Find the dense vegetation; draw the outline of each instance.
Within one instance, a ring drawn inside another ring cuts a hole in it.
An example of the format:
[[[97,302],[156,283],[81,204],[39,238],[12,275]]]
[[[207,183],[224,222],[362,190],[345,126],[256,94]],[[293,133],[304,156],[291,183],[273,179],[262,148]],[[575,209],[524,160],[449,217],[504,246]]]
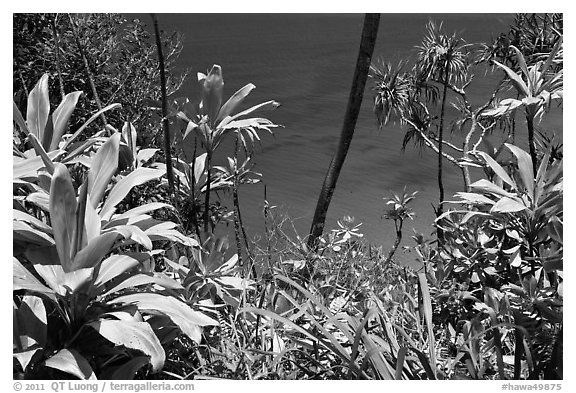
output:
[[[14,14],[13,243],[13,369],[14,378],[79,379],[563,379],[563,181],[562,144],[538,125],[552,105],[561,105],[563,93],[562,15],[518,15],[511,29],[487,44],[468,44],[431,22],[414,58],[395,66],[379,60],[358,71],[372,83],[375,112],[381,126],[396,120],[405,132],[404,146],[412,141],[438,154],[439,203],[431,237],[416,233],[409,248],[421,267],[417,271],[397,264],[394,257],[402,239],[404,222],[414,217],[409,203],[419,196],[409,191],[385,198],[395,244],[389,251],[364,242],[361,224],[346,216],[329,232],[313,221],[314,240],[294,234],[289,217],[279,217],[266,200],[263,213],[266,229],[261,242],[252,241],[242,222],[239,188],[260,181],[251,164],[253,143],[279,126],[270,120],[278,103],[272,100],[246,107],[253,84],[249,83],[225,99],[221,66],[215,64],[207,74],[198,73],[199,101],[169,98],[188,74],[175,75],[173,65],[182,45],[177,36],[157,36],[158,48],[141,21],[126,22],[120,15]],[[488,102],[473,108],[468,99],[472,67],[484,66],[503,80]],[[442,164],[461,168],[464,188],[454,196],[443,195]],[[225,166],[215,166],[212,159],[226,138],[237,146]],[[508,133],[510,142],[495,147],[484,137],[493,133]],[[457,146],[444,138],[448,127],[463,135],[463,146]],[[230,238],[215,236],[215,229],[231,221],[234,230]],[[515,146],[513,137],[526,133],[529,152]],[[461,118],[448,119],[445,108],[450,103],[461,112]],[[214,196],[227,191],[232,197],[228,207]]]

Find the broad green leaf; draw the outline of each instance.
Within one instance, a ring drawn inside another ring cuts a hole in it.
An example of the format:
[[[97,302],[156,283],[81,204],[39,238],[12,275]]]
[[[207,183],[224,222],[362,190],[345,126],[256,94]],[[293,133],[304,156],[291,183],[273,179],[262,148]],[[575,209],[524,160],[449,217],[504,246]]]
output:
[[[122,296],[114,299],[109,303],[130,304],[135,304],[140,310],[153,315],[167,315],[182,331],[186,335],[197,343],[201,342],[201,326],[217,326],[218,322],[202,313],[193,310],[189,306],[175,298],[170,296],[164,296],[159,294],[143,293]]]
[[[53,136],[48,150],[51,151],[57,148],[62,137],[65,133],[68,125],[69,120],[77,104],[78,100],[82,93],[80,90],[66,95],[59,105],[54,111],[52,116],[53,120]]]
[[[138,266],[139,264],[138,260],[126,255],[112,255],[101,262],[98,275],[94,283],[95,287],[99,287],[114,279],[122,274],[131,270]]]
[[[83,248],[87,245],[87,237],[85,223],[86,206],[89,204],[87,190],[88,186],[87,181],[84,181],[79,190],[79,196],[78,196],[76,213],[74,231],[72,238],[71,253],[71,257],[73,260],[78,251]]]
[[[17,359],[21,366],[25,372],[27,368],[35,354],[43,350],[39,347],[37,346],[34,348],[29,350],[25,350],[13,353],[13,357]]]
[[[516,55],[517,62],[520,69],[522,71],[529,81],[529,73],[524,56],[520,50],[511,44],[510,46],[514,51]]]
[[[516,183],[512,180],[508,174],[500,165],[497,161],[493,159],[490,155],[486,153],[481,151],[477,151],[478,154],[481,155],[488,165],[502,180],[515,189],[517,188]]]
[[[24,159],[19,157],[13,156],[13,179],[30,178],[37,178],[38,174],[37,171],[46,166],[42,157],[38,156]],[[52,163],[54,161],[65,152],[62,151],[53,151],[46,154]]]
[[[184,289],[181,284],[174,280],[166,276],[161,276],[163,275],[149,273],[149,274],[141,273],[128,277],[120,282],[109,290],[102,294],[102,296],[107,296],[111,294],[115,293],[127,288],[134,288],[139,286],[152,284],[160,286],[166,289],[173,289],[180,290]]]
[[[49,173],[53,173],[54,169],[54,164],[41,144],[36,137],[36,136],[30,133],[29,135],[28,133],[28,138],[38,156],[40,156]]]
[[[48,74],[44,74],[29,94],[28,98],[26,122],[29,130],[39,141],[43,141],[44,131],[45,130],[49,114],[50,106],[48,91],[48,82],[49,76]]]
[[[122,225],[118,226],[115,226],[105,232],[107,233],[111,233],[115,232],[123,236],[127,240],[131,240],[143,246],[148,250],[152,250],[152,244],[151,240],[148,235],[137,226],[135,225]]]
[[[22,115],[15,102],[13,100],[13,119],[21,130],[23,132],[24,132],[27,136],[30,132]]]
[[[245,86],[232,95],[227,101],[220,109],[216,122],[217,123],[228,116],[235,111],[238,107],[256,86],[250,83]]]
[[[66,292],[60,287],[63,280],[64,272],[63,268],[62,268],[56,247],[40,247],[38,248],[30,248],[26,250],[24,254],[29,261],[33,264],[34,269],[52,291],[58,294],[62,294]]]
[[[132,162],[135,169],[137,161],[136,159],[137,151],[136,144],[137,136],[136,129],[131,123],[125,122],[122,128],[122,136],[128,147],[131,153],[132,157]],[[156,149],[149,149],[152,150],[158,150]]]
[[[27,295],[22,298],[22,302],[18,310],[18,320],[19,322],[21,341],[26,339],[27,343],[22,343],[24,348],[28,348],[37,343],[41,347],[45,347],[47,335],[47,320],[46,309],[41,298]]]
[[[88,126],[98,118],[99,118],[101,114],[113,109],[121,107],[121,104],[115,103],[116,104],[111,104],[102,109],[97,112],[92,116],[67,140],[62,149],[67,151],[68,146],[85,130]]]
[[[121,202],[131,190],[133,187],[138,186],[152,180],[159,179],[166,171],[161,170],[139,167],[128,175],[119,180],[110,192],[103,205],[100,215],[103,220],[109,220],[117,204]]]
[[[86,239],[87,243],[101,234],[101,222],[100,217],[94,207],[91,203],[86,203],[85,207],[84,224]]]
[[[507,66],[496,61],[493,63],[500,68],[505,71],[510,80],[520,95],[525,97],[530,95],[530,91],[526,83],[522,80],[521,76],[517,74]]]
[[[432,318],[432,305],[430,292],[427,280],[425,273],[418,273],[419,283],[419,292],[421,295],[422,307],[424,316],[428,329],[428,345],[430,356],[431,362],[434,366],[436,364],[434,328]],[[433,370],[434,378],[436,375],[436,366]]]
[[[13,290],[15,291],[23,289],[36,293],[47,295],[49,297],[54,299],[54,292],[43,284],[29,271],[21,264],[19,260],[13,257]]]
[[[155,154],[159,151],[159,149],[153,148],[148,148],[146,149],[142,149],[138,151],[137,156],[137,160],[138,166],[139,166],[145,163],[153,158]]]
[[[47,153],[50,149],[50,144],[52,140],[53,134],[53,126],[52,115],[49,115],[47,121],[44,131],[43,137],[40,141],[43,148]]]
[[[487,197],[481,194],[464,192],[457,192],[456,195],[462,199],[462,201],[456,201],[459,203],[485,204],[492,205],[494,204],[494,201]]]
[[[166,357],[164,350],[149,324],[146,322],[138,322],[115,320],[98,320],[100,321],[90,323],[89,326],[93,327],[97,332],[108,340],[117,345],[122,345],[128,348],[138,350],[150,357],[150,363],[154,373],[160,371],[164,365]]]
[[[27,248],[33,245],[38,246],[51,246],[55,244],[51,236],[50,236],[43,231],[34,228],[27,223],[21,221],[13,220],[13,230],[14,242],[18,241],[24,243]]]
[[[105,255],[109,253],[114,243],[118,237],[118,233],[110,232],[108,233],[104,233],[90,240],[86,246],[77,253],[72,263],[72,269],[74,270],[94,267],[103,259]]]
[[[519,200],[506,197],[501,197],[492,207],[490,212],[511,213],[525,210],[528,208],[523,204]]]
[[[113,220],[123,219],[137,216],[157,210],[163,208],[168,208],[173,209],[175,208],[166,203],[158,202],[153,202],[133,208],[121,214],[112,217]],[[107,227],[109,227],[110,223]]]
[[[177,242],[189,247],[198,247],[199,243],[196,239],[186,236],[176,230],[159,230],[158,225],[145,231],[145,234],[149,237],[151,241],[164,240],[172,241],[173,242]]]
[[[75,376],[82,380],[97,380],[96,376],[87,359],[83,357],[80,353],[73,349],[63,349],[45,361],[45,365],[48,367],[54,368]]]
[[[518,162],[519,172],[521,178],[531,200],[534,200],[534,175],[532,163],[532,160],[529,154],[523,150],[511,144],[506,143],[505,145],[516,157]]]
[[[46,212],[49,212],[49,194],[43,190],[29,194],[25,197],[25,201],[30,203],[33,204]],[[52,232],[51,229],[50,227],[50,232]]]
[[[492,194],[496,196],[514,197],[515,195],[506,191],[500,187],[489,181],[485,179],[480,179],[469,186],[474,191],[481,191],[486,192]]]
[[[90,195],[90,201],[93,207],[97,208],[112,178],[118,168],[118,157],[120,138],[120,133],[115,133],[98,149],[97,153],[93,156],[91,166],[88,175],[89,187],[88,192]]]
[[[56,162],[54,173],[52,177],[50,193],[50,217],[57,249],[61,264],[64,270],[68,272],[72,270],[71,250],[72,242],[72,238],[75,228],[76,222],[76,209],[77,205],[75,192],[70,175],[66,167],[62,164]]]
[[[218,125],[218,129],[224,127],[230,122],[260,110],[269,110],[276,109],[280,104],[276,101],[270,100],[251,107],[243,111],[233,115],[225,117]]]

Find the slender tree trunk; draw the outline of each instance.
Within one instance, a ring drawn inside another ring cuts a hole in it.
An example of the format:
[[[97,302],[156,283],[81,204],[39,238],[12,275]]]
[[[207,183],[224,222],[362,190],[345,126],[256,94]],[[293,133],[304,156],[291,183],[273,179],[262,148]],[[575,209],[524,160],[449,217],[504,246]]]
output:
[[[403,221],[399,219],[399,223],[395,223],[396,231],[396,238],[394,243],[390,251],[389,252],[385,263],[388,264],[391,262],[394,255],[401,242],[402,238],[402,231]]]
[[[68,14],[71,25],[72,31],[74,37],[83,61],[84,66],[89,82],[94,98],[96,104],[99,111],[103,109],[97,90],[95,85],[94,76],[92,72],[89,64],[88,55],[85,50],[85,49],[80,40],[75,22],[73,19],[71,14]],[[101,112],[100,117],[105,128],[108,123],[106,117],[103,112],[102,114]]]
[[[212,153],[210,148],[207,148],[206,168],[207,172],[207,179],[205,200],[204,219],[204,231],[207,237],[208,233],[209,235],[210,229],[209,225],[210,217],[209,211],[210,205],[210,199],[211,177],[211,169]]]
[[[56,66],[58,75],[59,87],[62,100],[65,96],[65,91],[63,82],[61,66],[60,55],[60,45],[56,22],[57,14],[56,14],[55,18],[51,20],[52,31],[55,44],[55,54]]]
[[[171,151],[170,136],[168,114],[168,109],[166,93],[166,81],[164,59],[160,34],[158,26],[158,22],[155,14],[150,14],[153,20],[156,42],[160,75],[161,89],[162,109],[164,136],[164,149],[166,164],[166,169],[170,194],[174,197],[174,175],[172,166]]]
[[[448,69],[446,69],[444,79],[443,95],[442,98],[440,119],[439,132],[439,139],[438,148],[439,152],[438,157],[438,176],[439,198],[439,205],[437,211],[437,217],[443,213],[443,208],[442,203],[444,200],[443,170],[442,154],[443,152],[443,133],[445,109],[445,105],[447,94],[447,85]]]
[[[444,188],[443,181],[443,167],[442,163],[443,145],[443,139],[445,107],[446,98],[447,94],[448,76],[448,69],[446,66],[444,73],[443,93],[441,107],[439,131],[438,156],[438,165],[437,172],[439,192],[439,204],[436,210],[436,216],[438,217],[443,214]],[[438,226],[436,230],[437,234],[438,243],[439,245],[443,243],[443,230]]]
[[[239,181],[238,168],[238,159],[240,151],[240,131],[238,131],[235,148],[235,153],[236,167],[234,168],[233,187],[233,194],[234,216],[235,237],[239,264],[243,268],[243,264],[241,244],[241,234],[239,212],[238,185]]]
[[[343,125],[337,150],[329,166],[319,197],[311,227],[308,242],[309,247],[315,248],[317,245],[317,240],[323,233],[327,211],[342,167],[348,151],[354,132],[361,105],[378,31],[380,16],[379,14],[366,14],[364,20],[359,52]]]
[[[537,156],[534,138],[534,128],[533,117],[526,115],[528,130],[528,138],[530,155],[532,160],[533,171],[534,177],[537,173],[537,168],[538,170],[537,161]]]
[[[475,114],[472,115],[471,122],[471,127],[467,135],[466,135],[463,147],[464,158],[467,158],[469,154],[470,144],[472,137],[475,132],[477,128],[478,122]],[[464,179],[464,183],[466,192],[470,192],[471,177],[469,167],[468,165],[462,165],[462,170]]]

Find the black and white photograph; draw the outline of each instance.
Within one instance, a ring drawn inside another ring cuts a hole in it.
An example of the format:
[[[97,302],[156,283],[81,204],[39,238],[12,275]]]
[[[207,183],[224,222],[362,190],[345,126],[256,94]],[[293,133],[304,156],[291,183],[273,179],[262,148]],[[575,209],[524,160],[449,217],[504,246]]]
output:
[[[131,12],[84,12],[58,7],[12,13],[13,188],[12,391],[196,390],[212,389],[208,381],[425,381],[441,380],[443,389],[465,381],[498,381],[493,390],[563,390],[564,277],[563,258],[563,104],[564,12],[535,13],[518,3],[518,12],[483,12],[480,3],[470,12],[388,11],[385,2],[356,7],[358,12],[307,12],[229,11],[199,3],[177,12],[139,6]]]

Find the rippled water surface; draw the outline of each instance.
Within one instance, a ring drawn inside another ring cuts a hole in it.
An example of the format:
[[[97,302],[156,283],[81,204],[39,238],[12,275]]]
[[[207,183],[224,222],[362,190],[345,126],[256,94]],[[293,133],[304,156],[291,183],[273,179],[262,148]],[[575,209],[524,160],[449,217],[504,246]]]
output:
[[[185,47],[180,59],[180,67],[191,67],[191,77],[180,92],[183,96],[198,97],[198,86],[195,79],[196,71],[206,72],[214,63],[223,66],[226,98],[250,81],[257,86],[247,101],[254,104],[271,99],[279,101],[283,106],[266,116],[285,127],[275,131],[275,137],[266,136],[255,152],[256,170],[262,173],[270,203],[293,218],[300,235],[307,234],[323,179],[338,140],[355,65],[364,15],[259,14],[255,15],[204,14],[159,14],[161,29],[181,31],[185,36]],[[437,204],[436,158],[431,152],[410,146],[401,152],[403,133],[396,125],[378,131],[372,108],[373,95],[368,85],[353,141],[328,213],[327,229],[334,227],[337,219],[345,215],[351,215],[364,224],[362,230],[370,241],[390,247],[394,238],[393,223],[381,218],[385,205],[382,197],[401,190],[406,186],[409,191],[418,190],[419,194],[413,206],[417,216],[415,221],[406,224],[407,234],[414,226],[419,232],[430,233],[433,216],[432,203]],[[445,32],[457,32],[469,42],[487,41],[505,30],[514,17],[510,15],[478,14],[421,15],[417,14],[382,14],[375,56],[395,62],[410,55],[423,36],[428,19],[444,21]],[[240,194],[243,216],[250,233],[257,234],[263,230],[263,185],[242,187]],[[473,105],[482,104],[491,94],[499,79],[477,75],[468,91]],[[447,198],[460,189],[463,183],[460,171],[447,162],[445,166],[445,185]],[[544,125],[562,131],[561,114],[553,112]],[[231,145],[224,147],[224,154],[232,153]],[[459,137],[455,135],[453,140],[458,143]]]

